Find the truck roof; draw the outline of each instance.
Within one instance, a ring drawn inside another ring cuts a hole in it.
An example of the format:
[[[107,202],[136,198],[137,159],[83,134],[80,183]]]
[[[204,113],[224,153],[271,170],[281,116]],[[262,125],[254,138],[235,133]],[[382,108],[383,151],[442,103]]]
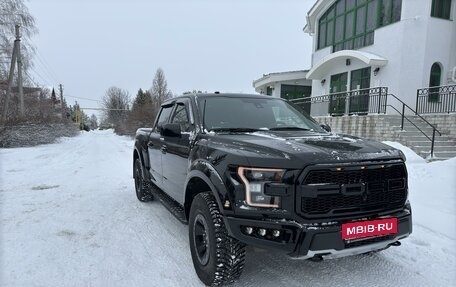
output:
[[[222,93],[216,92],[214,93],[194,93],[186,94],[166,100],[162,105],[167,105],[174,101],[179,99],[182,98],[189,98],[187,97],[194,98],[217,97],[231,97],[236,98],[240,97],[259,98],[273,98],[270,96],[259,94],[235,93]]]

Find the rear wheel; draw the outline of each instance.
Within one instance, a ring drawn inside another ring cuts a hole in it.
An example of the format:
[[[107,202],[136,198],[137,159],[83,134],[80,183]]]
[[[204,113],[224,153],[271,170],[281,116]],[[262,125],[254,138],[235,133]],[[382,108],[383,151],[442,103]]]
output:
[[[139,159],[139,158],[135,160],[134,176],[136,195],[139,201],[143,202],[147,202],[152,200],[153,198],[152,194],[150,194],[148,188],[147,189],[147,184],[143,178],[142,167],[140,160]]]
[[[228,235],[223,219],[216,202],[213,196],[209,193],[200,193],[193,200],[190,212],[189,225],[189,234],[190,248],[195,271],[202,282],[210,286],[226,284],[231,283],[241,275],[245,261],[245,244],[242,243]]]

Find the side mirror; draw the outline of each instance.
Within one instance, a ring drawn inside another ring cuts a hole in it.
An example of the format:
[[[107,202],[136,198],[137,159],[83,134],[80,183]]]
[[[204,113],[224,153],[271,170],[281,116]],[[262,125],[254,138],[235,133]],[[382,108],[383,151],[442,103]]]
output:
[[[165,124],[162,126],[160,134],[163,136],[168,137],[181,137],[181,128],[180,124],[170,123],[166,124]]]
[[[330,132],[331,132],[331,127],[329,125],[325,124],[321,124],[320,127],[324,129],[325,131]]]

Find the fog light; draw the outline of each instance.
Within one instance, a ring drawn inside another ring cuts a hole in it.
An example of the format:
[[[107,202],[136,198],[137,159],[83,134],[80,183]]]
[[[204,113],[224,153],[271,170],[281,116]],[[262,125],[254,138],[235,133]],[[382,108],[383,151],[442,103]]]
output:
[[[259,229],[258,234],[261,236],[265,236],[266,234],[266,229]]]
[[[253,230],[253,228],[251,227],[245,227],[244,232],[245,230],[245,233],[249,235],[252,234]]]
[[[278,230],[273,230],[272,235],[275,237],[279,237],[280,235],[280,231]]]

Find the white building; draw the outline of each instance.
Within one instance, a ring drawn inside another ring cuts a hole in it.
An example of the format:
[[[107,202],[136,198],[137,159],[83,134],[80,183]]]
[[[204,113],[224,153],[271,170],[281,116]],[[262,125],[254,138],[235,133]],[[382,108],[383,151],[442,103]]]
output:
[[[306,77],[308,70],[300,70],[298,71],[294,71],[280,72],[265,74],[260,78],[256,80],[254,80],[252,84],[256,92],[270,96],[284,98],[289,100],[299,98],[310,98],[312,85],[312,80],[306,79]],[[303,108],[308,112],[310,112],[310,104],[304,106]]]
[[[311,95],[312,80],[306,79],[306,77],[308,70],[300,70],[298,71],[276,72],[274,73],[264,74],[260,79],[254,80],[252,84],[256,92],[267,95],[275,97],[283,97],[281,98],[291,99],[309,96]]]
[[[388,87],[388,93],[395,95],[415,110],[417,103],[417,90],[426,87],[447,86],[443,91],[437,88],[423,90],[426,97],[420,100],[420,105],[433,108],[443,105],[448,105],[449,97],[456,100],[456,88],[448,85],[456,85],[456,0],[318,0],[308,13],[304,31],[310,34],[313,38],[312,68],[307,72],[307,78],[312,80],[312,97],[375,87]],[[337,97],[326,96],[326,105],[311,111],[315,115],[329,113],[351,113],[352,109],[355,113],[366,112],[376,112],[371,110],[372,104],[358,99],[358,109],[346,106],[344,101],[339,102]],[[394,104],[388,96],[388,104]],[[376,90],[374,94],[382,91]]]

